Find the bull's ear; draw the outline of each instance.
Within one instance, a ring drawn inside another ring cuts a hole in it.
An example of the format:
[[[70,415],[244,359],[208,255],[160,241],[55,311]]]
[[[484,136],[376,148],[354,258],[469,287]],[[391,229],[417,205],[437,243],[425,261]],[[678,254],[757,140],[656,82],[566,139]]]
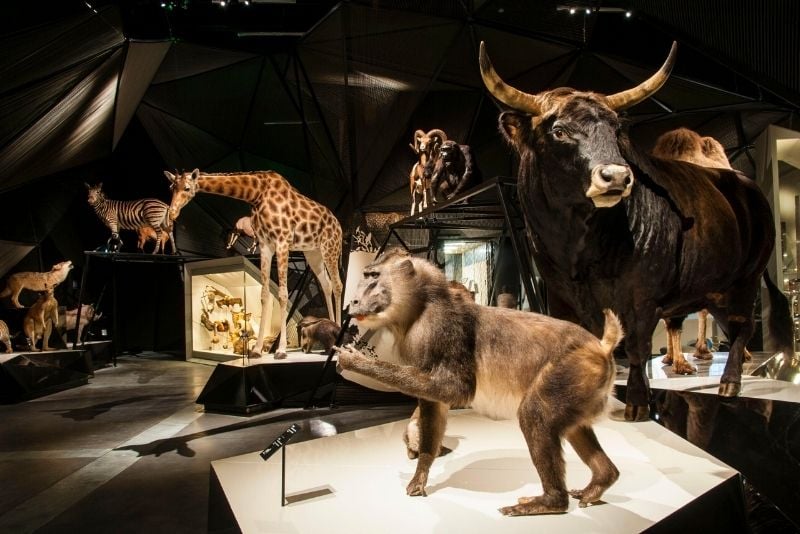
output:
[[[515,145],[519,144],[521,138],[523,125],[527,117],[525,115],[515,112],[503,112],[499,118],[499,123],[501,131],[508,142]]]

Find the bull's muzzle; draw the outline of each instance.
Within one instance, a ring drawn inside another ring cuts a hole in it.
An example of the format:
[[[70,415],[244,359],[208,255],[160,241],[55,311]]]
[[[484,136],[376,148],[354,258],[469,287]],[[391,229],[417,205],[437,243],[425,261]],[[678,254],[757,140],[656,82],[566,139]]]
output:
[[[630,194],[634,181],[633,173],[627,165],[611,164],[602,164],[594,167],[591,173],[591,183],[586,193],[586,197],[590,198],[596,207],[601,208],[607,208],[615,205]]]

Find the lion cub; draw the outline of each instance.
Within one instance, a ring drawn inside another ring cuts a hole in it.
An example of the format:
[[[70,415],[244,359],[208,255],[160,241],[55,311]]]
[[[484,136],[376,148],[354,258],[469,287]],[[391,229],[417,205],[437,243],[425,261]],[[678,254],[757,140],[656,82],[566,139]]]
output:
[[[8,279],[6,288],[0,294],[0,298],[6,297],[10,296],[14,307],[19,308],[24,307],[20,304],[18,299],[22,289],[27,289],[33,291],[46,291],[51,290],[66,279],[73,266],[71,261],[66,261],[55,264],[50,271],[45,273],[35,272],[20,272],[11,275]]]
[[[53,289],[49,289],[40,295],[40,297],[27,313],[23,323],[23,330],[29,341],[31,350],[37,351],[36,345],[40,337],[42,340],[42,350],[48,351],[57,349],[49,347],[49,340],[53,327],[58,324],[58,303],[53,294]]]

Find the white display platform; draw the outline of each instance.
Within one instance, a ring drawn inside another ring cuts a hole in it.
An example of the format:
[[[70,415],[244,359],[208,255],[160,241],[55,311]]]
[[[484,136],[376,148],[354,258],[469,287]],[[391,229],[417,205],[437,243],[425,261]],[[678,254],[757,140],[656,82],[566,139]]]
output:
[[[620,479],[604,495],[605,504],[580,509],[573,498],[567,514],[526,517],[503,517],[496,509],[516,503],[518,497],[541,494],[541,487],[516,421],[493,421],[468,410],[451,411],[444,444],[454,451],[434,462],[427,488],[429,497],[407,497],[404,489],[414,472],[416,461],[407,459],[402,437],[406,420],[286,446],[286,493],[290,504],[281,508],[281,458],[279,452],[264,463],[257,452],[212,462],[212,480],[215,476],[242,533],[335,533],[532,532],[640,532],[670,516],[699,497],[720,486],[738,482],[738,472],[654,422],[628,423],[622,421],[622,404],[612,398],[612,415],[594,426],[601,443],[620,471]],[[589,470],[566,444],[568,488],[583,488],[590,478]]]
[[[694,375],[678,376],[671,373],[671,367],[661,363],[662,356],[653,357],[648,363],[647,372],[651,389],[657,389],[673,391],[685,391],[713,395],[717,395],[721,376],[724,371],[728,356],[728,352],[714,352],[712,361],[697,361],[688,353],[684,354],[688,362],[698,367],[698,373]],[[751,375],[763,362],[768,357],[763,353],[757,353],[751,362],[744,362],[741,380],[742,388],[739,397],[752,398],[800,403],[800,385],[791,382]],[[618,374],[615,385],[625,386],[627,382],[627,372]]]

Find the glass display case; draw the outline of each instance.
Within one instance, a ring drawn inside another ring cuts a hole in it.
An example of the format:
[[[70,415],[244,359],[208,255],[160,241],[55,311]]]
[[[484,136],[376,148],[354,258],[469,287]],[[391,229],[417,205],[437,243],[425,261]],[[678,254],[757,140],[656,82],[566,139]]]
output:
[[[186,317],[185,334],[187,359],[199,359],[223,361],[246,357],[256,342],[263,311],[260,300],[262,288],[260,270],[251,261],[242,256],[189,263],[185,264],[185,303]],[[270,280],[270,291],[272,295],[272,311],[269,325],[270,329],[265,338],[263,354],[267,352],[280,331],[280,311],[277,295],[277,284]],[[295,314],[287,323],[287,342],[290,347],[297,347],[297,327],[300,317]]]

